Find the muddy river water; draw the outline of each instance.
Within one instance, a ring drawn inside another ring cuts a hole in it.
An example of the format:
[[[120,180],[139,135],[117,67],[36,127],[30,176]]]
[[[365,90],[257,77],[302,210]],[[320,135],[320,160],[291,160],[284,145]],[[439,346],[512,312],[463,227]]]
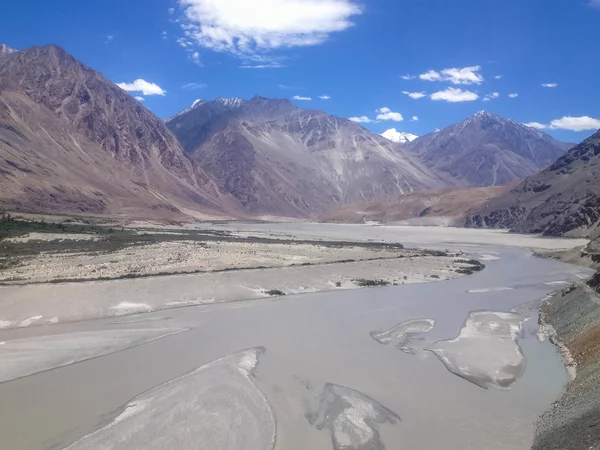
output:
[[[0,449],[242,449],[246,450],[367,449],[529,449],[537,418],[559,395],[569,377],[553,345],[539,337],[535,304],[550,292],[586,275],[584,269],[533,256],[529,250],[497,245],[448,243],[486,261],[486,270],[457,280],[347,291],[307,294],[269,299],[189,307],[115,318],[0,331]]]

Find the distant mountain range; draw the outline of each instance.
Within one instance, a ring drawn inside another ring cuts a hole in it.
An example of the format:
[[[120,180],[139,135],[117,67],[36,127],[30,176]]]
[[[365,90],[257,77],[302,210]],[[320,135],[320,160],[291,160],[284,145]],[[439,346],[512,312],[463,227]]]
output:
[[[532,128],[483,112],[452,127],[419,138],[392,129],[380,136],[353,122],[317,111],[300,109],[287,100],[258,97],[247,100],[236,98],[195,101],[190,107],[163,122],[123,90],[58,47],[52,45],[15,51],[3,45],[0,52],[0,207],[11,210],[167,218],[242,218],[268,216],[315,217],[343,204],[376,201],[386,201],[425,190],[502,184],[528,175],[555,161],[569,147]]]
[[[466,186],[494,186],[503,185],[526,177],[551,164],[574,145],[560,142],[538,130],[484,111],[482,111],[459,123],[416,139],[408,146],[431,167],[446,172]]]
[[[288,216],[306,216],[325,211],[341,203],[374,200],[422,190],[454,185],[455,181],[445,174],[424,165],[416,155],[346,119],[331,116],[322,112],[297,108],[288,101],[256,97],[248,101],[237,99],[219,99],[212,101],[197,101],[184,112],[165,122],[182,144],[187,155],[219,183],[220,188],[232,194],[249,212]]]
[[[546,169],[528,178],[508,193],[491,200],[482,207],[470,211],[467,220],[467,226],[480,226],[508,228],[517,232],[541,233],[546,235],[600,236],[600,130],[572,149]]]

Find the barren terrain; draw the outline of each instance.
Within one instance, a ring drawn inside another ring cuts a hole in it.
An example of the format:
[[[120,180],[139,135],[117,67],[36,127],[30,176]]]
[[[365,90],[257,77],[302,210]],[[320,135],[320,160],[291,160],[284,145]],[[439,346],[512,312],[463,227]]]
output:
[[[110,234],[31,233],[1,241],[0,248],[5,250],[4,270],[0,270],[0,284],[19,284],[70,281],[103,280],[142,277],[158,275],[190,274],[259,269],[317,266],[336,264],[362,263],[363,271],[352,276],[371,279],[374,271],[387,282],[393,283],[398,279],[396,271],[402,266],[401,275],[420,278],[432,276],[448,278],[450,272],[460,267],[454,263],[458,254],[405,249],[399,244],[356,243],[344,242],[321,242],[251,238],[235,236],[227,233],[209,234],[191,231],[129,231],[118,235]],[[382,267],[383,262],[391,267],[388,272],[382,273],[371,268]],[[346,270],[338,269],[341,278]],[[381,262],[378,266],[368,262]]]
[[[409,221],[413,224],[421,224],[462,225],[464,216],[469,209],[482,205],[490,199],[508,192],[512,185],[464,189],[447,189],[406,194],[379,201],[354,203],[338,206],[320,217],[321,222],[361,223],[367,221],[374,221],[384,223],[390,223],[402,221]]]

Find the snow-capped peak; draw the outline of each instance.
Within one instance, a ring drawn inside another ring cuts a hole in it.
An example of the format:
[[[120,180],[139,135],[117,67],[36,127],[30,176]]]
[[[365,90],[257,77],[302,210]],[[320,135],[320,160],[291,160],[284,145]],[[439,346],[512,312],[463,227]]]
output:
[[[189,107],[174,116],[169,118],[165,120],[165,124],[166,123],[180,116],[189,112],[205,103],[207,103],[202,99],[196,99]]]
[[[419,137],[410,133],[397,131],[395,128],[387,129],[384,133],[380,134],[387,139],[394,142],[399,143],[407,143],[413,141]]]
[[[0,56],[2,56],[7,55],[11,53],[16,52],[16,50],[9,47],[4,44],[0,44]]]
[[[478,112],[472,117],[480,118],[484,118],[493,119],[500,122],[505,122],[509,120],[484,110],[483,110]]]

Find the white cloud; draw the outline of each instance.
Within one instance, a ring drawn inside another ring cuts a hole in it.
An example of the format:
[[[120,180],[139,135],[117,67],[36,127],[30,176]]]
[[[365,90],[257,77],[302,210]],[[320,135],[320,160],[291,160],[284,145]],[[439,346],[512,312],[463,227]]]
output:
[[[267,69],[282,68],[286,66],[276,61],[272,61],[264,64],[248,64],[240,66],[240,68],[247,69]]]
[[[305,88],[306,87],[302,84],[300,83],[298,84],[289,85],[283,84],[279,84],[277,85],[280,89],[285,90],[304,90]]]
[[[420,80],[431,81],[441,81],[441,74],[433,70],[429,70],[428,72],[419,75]]]
[[[493,77],[498,80],[503,78],[505,76],[503,75],[497,75]]]
[[[430,96],[431,99],[437,101],[444,101],[453,103],[460,102],[474,101],[479,98],[478,94],[470,91],[464,91],[458,88],[449,87],[448,89],[441,91],[435,93]]]
[[[507,95],[509,96],[507,97],[512,98],[516,98],[520,95],[517,93],[511,93]]]
[[[303,96],[301,96],[297,95],[293,97],[294,100],[301,101],[311,101],[312,99],[311,97]]]
[[[558,86],[558,84],[553,82],[554,83],[546,83],[542,84],[543,87],[552,88],[554,88]]]
[[[478,66],[470,66],[462,68],[452,68],[444,69],[440,72],[434,70],[430,70],[420,75],[419,78],[426,81],[446,81],[455,84],[471,85],[472,84],[479,84],[483,83],[484,79],[480,73],[481,67],[477,65]]]
[[[411,119],[411,121],[417,121],[419,120],[418,116],[412,116]]]
[[[331,96],[327,95],[323,95],[319,96],[320,99],[325,100],[330,100],[331,98]]]
[[[137,101],[142,102],[146,99],[145,98],[140,96],[136,96],[134,97]]]
[[[427,96],[426,95],[424,92],[413,92],[403,91],[402,93],[408,96],[413,99],[419,99]]]
[[[597,8],[600,8],[600,0],[589,0],[589,6]]]
[[[529,123],[524,123],[523,125],[541,130],[547,128],[547,125],[542,124],[538,122],[527,122]]]
[[[167,33],[168,32],[164,31],[161,33],[161,37],[163,40],[167,40]]]
[[[379,113],[376,117],[377,120],[389,120],[399,122],[404,120],[403,116],[400,113],[391,111],[389,108],[385,107],[378,109],[375,111]]]
[[[578,131],[595,130],[600,129],[600,120],[588,116],[576,117],[566,116],[560,119],[552,120],[548,128],[554,129],[558,129],[574,131]]]
[[[362,7],[354,0],[180,0],[179,3],[183,9],[185,18],[181,25],[185,36],[203,47],[219,52],[231,53],[248,62],[256,62],[255,57],[273,50],[287,48],[318,45],[327,40],[332,33],[343,31],[353,26],[351,18],[362,13]],[[258,65],[265,65],[264,61]]]
[[[184,38],[181,38],[181,37],[177,39],[177,42],[181,47],[186,48],[193,46],[193,42],[190,41]]]
[[[495,99],[496,99],[501,95],[497,92],[493,92],[491,93],[486,95],[483,99],[483,101],[489,101]]]
[[[175,10],[175,8],[170,8],[169,7],[168,12],[170,15],[174,14]]]
[[[192,83],[188,83],[182,86],[182,88],[188,90],[192,90],[203,89],[207,87],[207,85],[203,83],[199,83],[191,82]]]
[[[105,43],[107,44],[113,41],[114,39],[114,35],[108,35],[107,34]]]
[[[152,95],[159,95],[163,96],[167,93],[161,87],[154,83],[149,82],[143,79],[137,79],[131,83],[116,83],[117,86],[126,91],[131,92],[141,92],[142,94],[147,96]]]
[[[484,80],[482,76],[478,73],[482,68],[479,66],[471,66],[460,69],[456,68],[446,69],[442,71],[442,76],[443,74],[445,80],[449,81],[454,84],[463,84],[467,85],[474,84],[481,84]]]
[[[401,79],[406,80],[411,80],[416,78],[416,76],[411,75],[408,74],[400,76]]]
[[[586,116],[576,117],[566,116],[559,119],[552,120],[549,125],[544,124],[537,122],[524,123],[524,125],[539,129],[554,129],[574,131],[576,132],[581,131],[597,130],[600,129],[600,120]]]
[[[366,116],[359,116],[357,117],[350,117],[348,120],[358,123],[370,123],[375,122],[371,119],[370,119]]]
[[[196,64],[200,66],[202,66],[202,64],[200,60],[200,57],[199,52],[194,52],[189,55],[190,59]]]
[[[176,40],[177,44],[183,48],[187,54],[189,59],[196,64],[202,67],[203,66],[200,60],[200,56],[199,52],[195,51],[194,43],[188,39],[181,37]],[[166,39],[166,32],[163,32],[163,39]]]

